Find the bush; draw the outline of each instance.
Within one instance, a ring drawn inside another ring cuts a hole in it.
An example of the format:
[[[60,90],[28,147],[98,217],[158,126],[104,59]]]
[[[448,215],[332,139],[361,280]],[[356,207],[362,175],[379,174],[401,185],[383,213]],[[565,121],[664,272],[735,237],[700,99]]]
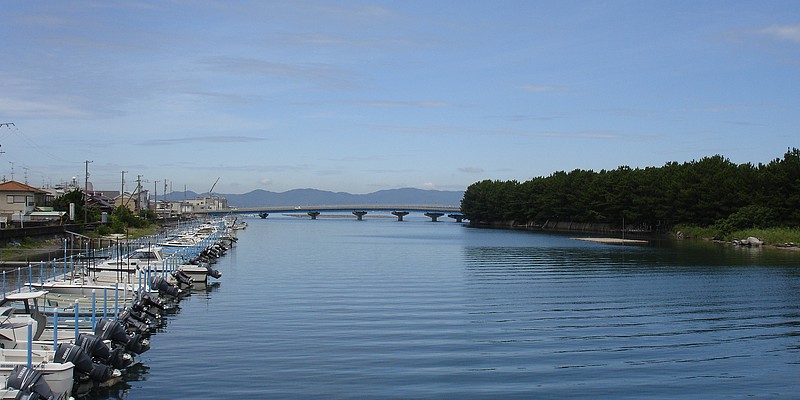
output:
[[[103,236],[113,233],[112,228],[108,225],[100,225],[96,230],[96,234]]]
[[[766,207],[758,205],[750,205],[740,209],[726,218],[719,220],[714,224],[713,228],[717,230],[721,236],[725,236],[735,231],[747,229],[760,229],[777,226],[777,219],[774,212],[770,209]]]

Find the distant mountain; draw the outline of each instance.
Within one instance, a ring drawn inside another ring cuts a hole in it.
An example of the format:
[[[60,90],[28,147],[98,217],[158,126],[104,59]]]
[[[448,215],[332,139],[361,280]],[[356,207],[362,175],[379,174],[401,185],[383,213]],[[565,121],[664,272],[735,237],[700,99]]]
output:
[[[375,204],[398,205],[434,205],[459,206],[463,197],[464,191],[451,191],[429,190],[410,188],[383,190],[366,194],[352,194],[344,192],[335,192],[312,189],[296,189],[280,193],[261,190],[256,190],[242,194],[222,194],[216,193],[213,195],[226,198],[230,207],[310,206],[317,205],[358,205]],[[168,199],[172,201],[208,196],[208,193],[174,192],[167,195]]]

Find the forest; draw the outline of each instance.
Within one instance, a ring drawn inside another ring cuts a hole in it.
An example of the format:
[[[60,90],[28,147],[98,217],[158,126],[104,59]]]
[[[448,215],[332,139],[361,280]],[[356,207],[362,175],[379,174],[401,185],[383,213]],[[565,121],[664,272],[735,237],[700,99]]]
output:
[[[689,162],[669,162],[660,167],[634,168],[621,166],[613,170],[594,171],[577,169],[569,172],[559,171],[545,177],[536,177],[525,182],[492,180],[484,180],[470,185],[465,192],[461,205],[462,213],[474,224],[511,222],[536,226],[548,221],[564,221],[607,224],[612,227],[625,226],[647,231],[665,232],[680,224],[699,226],[714,226],[722,233],[739,229],[781,227],[800,227],[800,150],[792,147],[781,157],[764,164],[736,164],[719,154]]]

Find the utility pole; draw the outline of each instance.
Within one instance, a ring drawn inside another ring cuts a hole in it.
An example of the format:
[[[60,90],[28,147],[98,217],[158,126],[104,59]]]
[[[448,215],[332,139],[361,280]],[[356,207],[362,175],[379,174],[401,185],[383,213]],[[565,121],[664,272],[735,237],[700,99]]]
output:
[[[121,188],[120,197],[121,201],[120,204],[123,205],[124,205],[124,191],[125,181],[124,177],[126,172],[127,174],[127,171],[121,171],[122,176],[121,183]]]
[[[135,208],[137,212],[140,210],[141,200],[141,179],[142,175],[137,175],[137,186],[136,190],[137,194],[137,202]]]
[[[157,211],[157,202],[158,204],[157,196],[157,187],[160,180],[154,180],[154,206],[153,210],[155,214]]]
[[[27,173],[29,168],[27,167],[23,167],[24,173],[24,184],[27,185],[28,185],[28,177]]]
[[[9,162],[11,165],[11,179],[13,182],[14,178],[14,168],[15,162],[9,161]]]
[[[88,223],[88,179],[89,175],[88,168],[89,163],[91,163],[94,161],[86,160],[85,163],[85,174],[84,197],[85,200],[84,205],[84,223]]]

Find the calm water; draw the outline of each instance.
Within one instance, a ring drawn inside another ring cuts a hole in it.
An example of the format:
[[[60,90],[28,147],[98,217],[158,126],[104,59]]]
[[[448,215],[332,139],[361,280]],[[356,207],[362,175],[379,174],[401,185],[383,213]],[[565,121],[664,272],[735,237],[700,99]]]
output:
[[[451,220],[435,223],[411,214],[404,222],[367,216],[365,222],[348,219],[310,220],[279,216],[249,220],[248,229],[239,232],[239,245],[216,265],[224,274],[218,286],[180,302],[180,309],[152,339],[152,350],[140,356],[141,366],[127,373],[130,381],[94,398],[154,399],[159,398],[221,399],[226,398],[461,398],[706,398],[713,397],[798,398],[800,388],[800,253],[680,243],[646,247],[614,246],[575,241],[566,236],[521,232],[470,229]]]

